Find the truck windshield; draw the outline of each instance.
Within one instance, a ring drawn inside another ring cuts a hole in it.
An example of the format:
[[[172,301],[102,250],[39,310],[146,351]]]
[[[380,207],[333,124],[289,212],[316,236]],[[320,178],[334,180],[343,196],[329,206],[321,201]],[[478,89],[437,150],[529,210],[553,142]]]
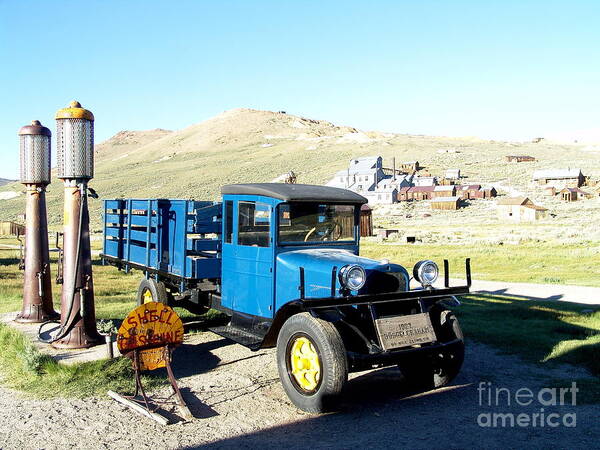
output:
[[[280,243],[324,242],[355,241],[355,205],[339,205],[308,203],[287,203],[279,205],[278,234]]]

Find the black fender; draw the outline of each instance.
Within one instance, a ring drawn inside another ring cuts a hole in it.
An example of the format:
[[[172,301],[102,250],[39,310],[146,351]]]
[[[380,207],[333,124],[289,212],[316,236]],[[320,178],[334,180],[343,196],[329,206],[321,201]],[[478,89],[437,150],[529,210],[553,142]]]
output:
[[[346,323],[344,319],[344,314],[337,308],[320,309],[307,307],[301,298],[290,302],[282,306],[277,312],[261,344],[261,348],[272,348],[276,346],[277,338],[280,330],[285,322],[292,316],[299,313],[306,312],[310,313],[313,317],[318,318],[331,323],[336,327],[344,339],[347,339],[349,329],[352,333],[357,335],[354,337],[364,342],[365,338],[360,331]]]

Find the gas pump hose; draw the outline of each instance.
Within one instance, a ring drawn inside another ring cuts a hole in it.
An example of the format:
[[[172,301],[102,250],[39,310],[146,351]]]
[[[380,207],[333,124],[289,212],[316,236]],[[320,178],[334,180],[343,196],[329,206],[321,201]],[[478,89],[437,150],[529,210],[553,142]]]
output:
[[[83,230],[83,222],[84,202],[87,204],[85,183],[82,183],[78,186],[80,187],[81,199],[79,207],[79,225],[77,238],[76,255],[74,269],[74,273],[71,294],[67,315],[66,317],[70,318],[72,313],[75,300],[75,296],[77,291],[77,282],[79,267],[82,234]],[[76,316],[63,325],[55,336],[48,339],[45,339],[41,337],[43,327],[48,324],[53,323],[61,323],[56,320],[50,320],[41,324],[38,330],[38,340],[45,343],[53,343],[65,337],[71,330],[76,322]]]

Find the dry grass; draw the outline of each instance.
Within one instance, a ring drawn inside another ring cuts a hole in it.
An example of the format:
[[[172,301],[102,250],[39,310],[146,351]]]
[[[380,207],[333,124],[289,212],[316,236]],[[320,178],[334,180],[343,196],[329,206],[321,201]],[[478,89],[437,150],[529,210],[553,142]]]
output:
[[[202,123],[177,131],[124,132],[97,146],[96,175],[91,184],[103,198],[124,197],[172,197],[204,199],[218,199],[221,185],[229,183],[269,181],[290,170],[299,174],[299,182],[320,184],[329,180],[335,171],[345,169],[350,158],[371,155],[382,155],[389,167],[393,156],[398,162],[417,159],[431,172],[441,174],[445,168],[461,168],[468,182],[498,183],[518,188],[538,201],[545,201],[539,190],[528,184],[534,169],[548,167],[581,167],[586,175],[600,176],[600,163],[595,153],[583,151],[580,146],[485,141],[471,138],[428,137],[372,132],[361,134],[348,127],[338,127],[326,122],[305,120],[294,116],[263,111],[233,110]],[[60,225],[62,209],[62,187],[55,177],[48,194],[50,224]],[[23,210],[23,197],[0,201],[0,220],[13,219]],[[539,159],[536,163],[507,164],[503,158],[506,154],[529,154]],[[100,230],[100,201],[91,200],[93,229]],[[22,191],[20,184],[1,186],[0,191]],[[437,153],[442,148],[455,148],[457,153]],[[562,221],[563,207],[557,204],[558,222]],[[458,225],[464,216],[449,216]]]
[[[364,243],[361,247],[361,254],[376,259],[386,258],[410,268],[419,260],[432,259],[441,265],[444,259],[449,260],[452,277],[464,277],[464,259],[470,256],[472,263],[473,279],[550,284],[563,284],[593,286],[600,286],[600,268],[596,263],[600,257],[600,244],[592,247],[569,244],[543,244],[531,242],[519,245],[479,244],[420,244],[378,243],[374,240]]]

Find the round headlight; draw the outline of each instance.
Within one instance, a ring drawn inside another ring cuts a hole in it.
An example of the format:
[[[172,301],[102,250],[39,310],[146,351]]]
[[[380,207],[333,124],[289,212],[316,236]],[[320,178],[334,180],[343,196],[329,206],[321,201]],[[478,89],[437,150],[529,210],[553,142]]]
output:
[[[436,263],[432,261],[428,260],[424,260],[419,262],[414,266],[413,273],[414,278],[420,283],[424,286],[431,286],[437,280],[439,273],[439,269]]]
[[[342,286],[350,290],[358,290],[363,287],[366,281],[366,274],[364,270],[361,266],[355,265],[346,265],[341,268],[339,274],[339,279]]]

